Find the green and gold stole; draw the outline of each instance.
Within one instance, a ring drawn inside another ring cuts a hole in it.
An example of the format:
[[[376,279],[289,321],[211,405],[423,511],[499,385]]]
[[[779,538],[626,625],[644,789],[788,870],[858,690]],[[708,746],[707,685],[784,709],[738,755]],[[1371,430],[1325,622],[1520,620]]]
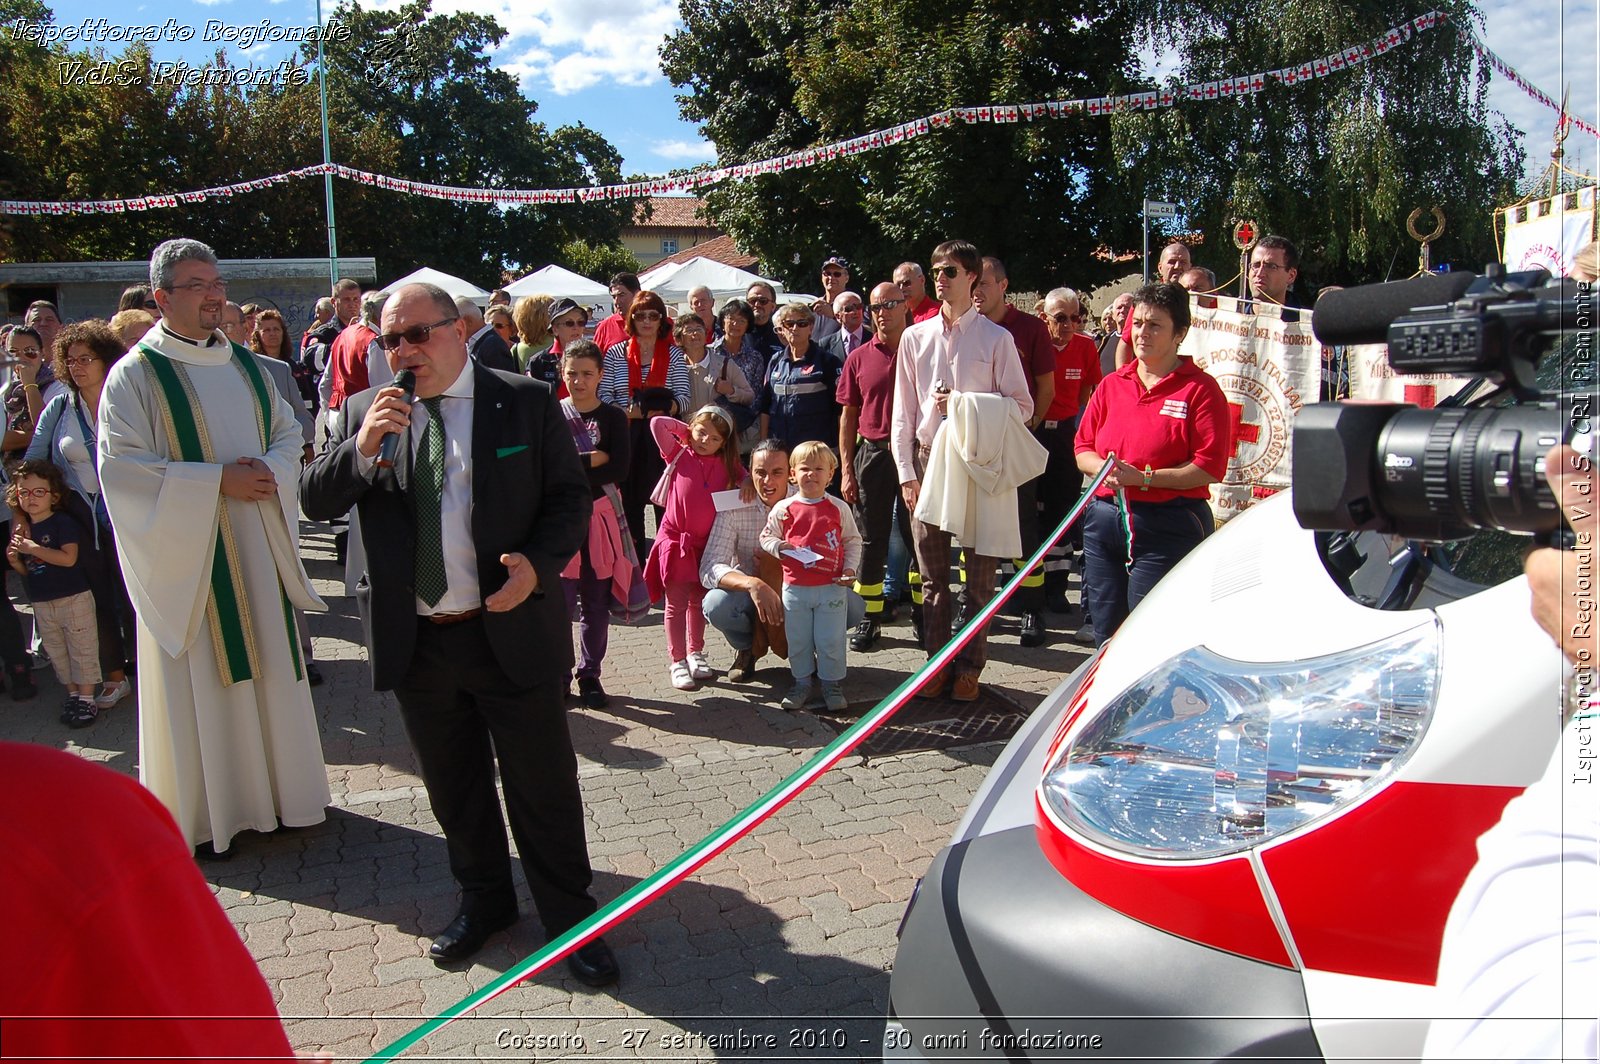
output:
[[[225,499],[219,506],[219,523],[206,611],[222,684],[226,687],[261,675],[261,667],[238,548]],[[140,342],[135,355],[154,388],[172,459],[190,463],[218,464],[210,440],[203,411],[185,365]],[[269,451],[273,406],[271,385],[248,350],[233,343],[231,361],[256,398],[254,408],[262,454]],[[280,577],[278,585],[287,637],[297,681],[304,676],[293,612]]]

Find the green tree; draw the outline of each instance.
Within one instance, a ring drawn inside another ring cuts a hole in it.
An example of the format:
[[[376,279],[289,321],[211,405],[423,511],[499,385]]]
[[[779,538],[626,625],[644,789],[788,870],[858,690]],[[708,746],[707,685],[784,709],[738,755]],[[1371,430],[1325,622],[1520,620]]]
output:
[[[1121,4],[1052,3],[1041,0],[874,0],[770,0],[756,5],[729,0],[681,0],[683,28],[663,46],[663,69],[678,87],[683,117],[702,124],[724,164],[776,155],[888,127],[953,106],[1059,99],[1125,87],[1133,68],[1129,21]],[[1129,228],[1129,194],[1116,177],[1103,124],[1084,116],[1004,124],[955,125],[888,149],[713,188],[706,195],[709,213],[789,283],[814,289],[816,265],[827,252],[842,252],[855,263],[865,285],[906,258],[922,261],[939,241],[959,236],[1006,260],[1015,288],[1045,287],[1067,280],[1084,286],[1110,275],[1110,266],[1092,255],[1098,246]]]
[[[559,248],[555,260],[569,269],[601,284],[606,284],[613,275],[622,272],[639,272],[638,258],[619,242],[601,244],[580,240],[571,240]]]
[[[1273,5],[1224,0],[1200,6],[1164,0],[1131,0],[1146,44],[1175,49],[1178,65],[1173,83],[1214,81],[1222,77],[1309,64],[1436,8],[1450,19],[1362,65],[1291,86],[1268,81],[1264,92],[1221,103],[1193,103],[1153,113],[1128,113],[1112,118],[1117,167],[1153,197],[1177,201],[1206,240],[1197,257],[1227,278],[1238,264],[1228,233],[1238,218],[1253,218],[1264,230],[1288,236],[1303,250],[1301,298],[1309,302],[1311,283],[1354,283],[1407,275],[1415,269],[1417,244],[1405,230],[1412,209],[1440,206],[1448,219],[1445,235],[1433,245],[1432,259],[1477,269],[1496,254],[1490,219],[1494,207],[1506,203],[1523,164],[1518,133],[1484,105],[1489,73],[1455,32],[1457,27],[1481,30],[1481,16],[1471,0],[1384,2],[1377,0],[1287,0]]]

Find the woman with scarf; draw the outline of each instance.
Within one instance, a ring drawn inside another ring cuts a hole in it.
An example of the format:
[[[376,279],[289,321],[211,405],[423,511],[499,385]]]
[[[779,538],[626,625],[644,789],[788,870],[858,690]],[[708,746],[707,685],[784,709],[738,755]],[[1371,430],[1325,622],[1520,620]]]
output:
[[[691,405],[689,376],[683,351],[672,343],[664,301],[655,292],[643,291],[633,298],[625,325],[628,338],[606,350],[602,380],[597,394],[601,401],[626,409],[630,424],[630,450],[633,457],[627,478],[621,486],[627,523],[639,558],[648,554],[644,530],[644,507],[666,466],[649,432],[649,419],[663,414],[679,418]],[[662,514],[658,507],[656,515],[658,523]]]

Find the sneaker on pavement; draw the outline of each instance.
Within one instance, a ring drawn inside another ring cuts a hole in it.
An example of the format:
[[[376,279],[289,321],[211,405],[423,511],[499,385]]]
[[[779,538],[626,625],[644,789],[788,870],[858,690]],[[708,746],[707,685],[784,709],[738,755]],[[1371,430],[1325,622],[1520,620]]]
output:
[[[727,679],[731,682],[741,683],[750,681],[754,675],[755,663],[755,657],[751,649],[737,651],[733,664],[727,674]]]
[[[1093,647],[1097,645],[1097,637],[1093,624],[1085,622],[1072,636],[1072,642],[1082,646]]]
[[[99,711],[92,699],[84,696],[72,695],[66,701],[63,711],[63,721],[71,728],[82,728],[93,724],[97,718]]]
[[[787,694],[782,698],[781,706],[784,710],[795,711],[803,709],[811,700],[814,694],[814,686],[809,678],[805,680],[797,681]]]
[[[684,691],[690,691],[696,689],[697,685],[687,660],[673,661],[670,668],[671,685],[676,689]]]
[[[855,651],[862,652],[869,650],[878,640],[880,635],[880,628],[879,623],[873,620],[868,619],[860,622],[853,631],[849,640],[850,648]]]
[[[132,690],[130,682],[126,679],[120,681],[103,683],[100,692],[93,699],[94,703],[98,709],[103,710],[110,709],[130,694]]]
[[[714,671],[710,666],[703,652],[690,652],[686,660],[691,674],[695,680],[700,681],[712,679],[715,675]]]
[[[826,710],[833,713],[845,712],[848,708],[848,701],[843,690],[841,682],[823,682],[821,686],[822,696]]]

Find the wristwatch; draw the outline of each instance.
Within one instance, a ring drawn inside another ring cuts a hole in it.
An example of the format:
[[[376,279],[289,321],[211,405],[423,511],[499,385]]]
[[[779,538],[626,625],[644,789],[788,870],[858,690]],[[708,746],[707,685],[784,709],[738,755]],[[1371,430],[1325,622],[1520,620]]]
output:
[[[1151,484],[1153,474],[1154,470],[1148,462],[1143,471],[1143,485],[1141,490],[1147,490]]]

